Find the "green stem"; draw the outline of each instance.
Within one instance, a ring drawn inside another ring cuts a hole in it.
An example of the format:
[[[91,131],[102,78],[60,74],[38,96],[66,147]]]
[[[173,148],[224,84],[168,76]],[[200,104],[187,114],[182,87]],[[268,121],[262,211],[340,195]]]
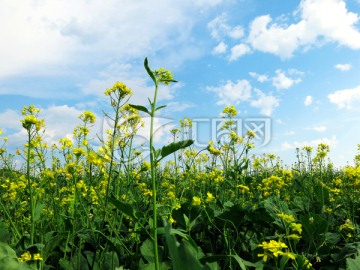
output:
[[[157,208],[156,204],[157,202],[157,197],[156,174],[156,169],[155,150],[153,146],[153,134],[154,120],[156,105],[156,101],[157,97],[158,87],[157,83],[155,83],[155,91],[153,103],[151,105],[151,113],[150,136],[150,153],[151,173],[152,185],[152,189],[153,219],[153,238],[154,248],[155,266],[155,270],[159,270],[159,258],[158,249],[157,228]]]
[[[105,221],[107,214],[107,207],[109,194],[109,190],[112,174],[112,172],[114,164],[114,160],[115,144],[117,127],[119,119],[119,118],[120,98],[121,97],[119,97],[116,104],[115,115],[114,123],[114,127],[112,135],[111,148],[111,153],[109,170],[108,177],[106,192],[105,201],[105,205],[104,209],[105,211],[103,221]]]
[[[30,195],[30,205],[31,221],[30,219],[31,224],[30,235],[30,240],[32,246],[34,243],[34,233],[35,229],[34,218],[34,202],[33,193],[30,176],[30,165],[31,145],[31,132],[29,128],[28,131],[28,142],[27,161],[27,177],[28,187]]]

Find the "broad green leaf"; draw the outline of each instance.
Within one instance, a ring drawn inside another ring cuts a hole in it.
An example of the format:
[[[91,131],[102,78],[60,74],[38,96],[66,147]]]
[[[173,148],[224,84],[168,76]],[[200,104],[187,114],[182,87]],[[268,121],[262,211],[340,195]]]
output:
[[[152,115],[151,114],[146,107],[139,105],[129,104],[129,106],[137,110],[147,113],[148,115]]]
[[[146,57],[144,61],[144,66],[147,72],[155,84],[156,86],[157,84],[157,82],[155,77],[153,73],[149,67],[148,63],[148,59]]]
[[[155,268],[155,263],[154,262],[140,266],[139,270],[154,270]],[[161,261],[159,266],[160,270],[167,270],[171,268],[166,264],[167,263],[162,262]]]
[[[141,246],[140,249],[142,255],[147,261],[147,262],[151,263],[155,262],[154,251],[154,245],[152,240],[148,239],[146,239]]]
[[[25,263],[19,261],[17,257],[16,252],[8,245],[6,243],[0,242],[0,269],[13,270],[32,270],[32,268]]]
[[[141,212],[136,212],[130,204],[122,202],[117,199],[113,196],[113,195],[109,197],[109,202],[113,204],[119,211],[128,216],[132,218],[136,221],[137,221],[141,214],[139,213]]]
[[[184,141],[174,142],[168,145],[162,147],[161,152],[161,159],[162,159],[167,156],[177,151],[177,150],[185,148],[193,144],[194,142],[194,140],[182,140]]]
[[[173,269],[176,270],[182,270],[186,269],[197,270],[211,270],[211,268],[208,264],[202,265],[198,259],[200,251],[200,248],[195,249],[190,243],[190,242],[184,239],[179,243],[177,241],[175,237],[171,232],[170,226],[165,221],[165,233],[166,241],[169,251],[172,263]]]
[[[34,222],[38,221],[39,219],[40,221],[41,213],[41,212],[43,208],[46,205],[42,204],[38,204],[35,209],[34,214]]]
[[[200,262],[204,263],[209,262],[207,263],[213,262],[217,262],[221,260],[224,260],[231,259],[237,262],[239,266],[242,270],[246,270],[248,266],[249,267],[256,267],[255,264],[252,263],[244,260],[239,256],[235,254],[233,255],[216,255],[205,257],[200,259]]]
[[[68,236],[68,232],[51,232],[47,234],[46,233],[45,242],[46,244],[42,252],[44,260],[45,260],[53,254],[56,254],[56,248],[58,248],[62,243],[66,243],[66,239]]]
[[[360,270],[360,250],[358,250],[358,253],[356,257],[354,258],[356,259],[348,258],[346,260],[347,268],[345,269],[350,270]]]
[[[4,243],[0,242],[0,259],[4,257],[15,257],[16,259],[16,252],[8,245]]]

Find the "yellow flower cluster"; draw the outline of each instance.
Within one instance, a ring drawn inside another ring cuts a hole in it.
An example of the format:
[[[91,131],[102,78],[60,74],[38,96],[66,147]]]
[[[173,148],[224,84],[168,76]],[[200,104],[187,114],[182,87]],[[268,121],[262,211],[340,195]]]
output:
[[[132,93],[131,89],[127,87],[124,83],[120,82],[116,82],[112,87],[107,89],[104,93],[106,96],[110,96],[113,93],[121,99],[122,99],[129,95],[132,95]]]
[[[160,68],[156,70],[153,72],[155,76],[155,77],[159,83],[163,83],[165,85],[169,85],[173,79],[173,75],[170,71],[160,67]]]
[[[222,113],[226,115],[227,117],[232,118],[230,117],[235,117],[238,113],[235,107],[233,105],[231,106],[227,106],[223,109]]]
[[[25,252],[19,257],[19,261],[29,261],[33,260],[38,261],[43,260],[40,254],[38,253],[31,255],[31,253],[27,251]]]
[[[286,235],[285,238],[288,239],[296,241],[299,241],[301,238],[302,228],[302,224],[298,223],[295,223],[295,219],[293,215],[289,215],[282,212],[282,213],[276,215],[283,221],[283,222],[286,228],[289,228],[291,232],[291,234]]]
[[[283,178],[275,175],[271,175],[271,176],[262,180],[262,186],[263,196],[266,197],[267,197],[272,194],[280,194],[281,189],[288,185],[284,182]]]
[[[269,242],[263,241],[261,245],[260,243],[258,246],[263,248],[263,252],[262,254],[258,254],[258,257],[262,257],[264,262],[265,262],[270,258],[276,257],[274,258],[276,258],[280,256],[285,256],[291,259],[295,260],[295,254],[292,253],[288,251],[284,251],[284,249],[288,249],[288,246],[284,243],[280,241],[270,240]]]
[[[192,204],[195,206],[200,206],[201,204],[201,199],[199,197],[195,196],[193,196],[192,200]]]
[[[355,228],[350,220],[351,219],[346,219],[345,223],[341,225],[340,224],[339,231],[345,234],[348,238],[352,237],[355,230]]]

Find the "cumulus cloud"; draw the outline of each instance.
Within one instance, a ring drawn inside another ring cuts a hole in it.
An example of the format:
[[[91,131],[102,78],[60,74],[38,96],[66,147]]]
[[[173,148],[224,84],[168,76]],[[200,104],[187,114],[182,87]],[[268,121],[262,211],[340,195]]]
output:
[[[353,67],[349,64],[336,64],[334,67],[339,70],[343,71],[347,71],[351,69]]]
[[[239,80],[236,82],[228,81],[224,84],[220,86],[216,87],[212,86],[208,86],[206,89],[211,92],[214,92],[219,100],[215,103],[218,105],[237,105],[241,102],[249,100],[251,96],[251,92],[252,88],[248,80]]]
[[[25,1],[20,5],[12,0],[3,0],[1,4],[2,16],[0,16],[0,35],[4,42],[0,42],[0,77],[22,74],[28,72],[42,74],[65,72],[63,67],[88,67],[92,64],[103,64],[114,59],[120,59],[124,62],[168,48],[182,48],[188,46],[193,26],[200,20],[201,16],[195,16],[221,3],[222,0],[205,1],[201,0],[193,1],[188,0],[180,1],[170,1],[161,0],[155,5],[150,5],[144,0],[137,1],[125,0],[120,2],[115,0],[93,1],[82,0],[74,1],[67,0],[54,2],[50,1]],[[233,29],[235,37],[239,29]],[[69,72],[74,73],[74,69],[68,68]],[[184,53],[189,51],[184,48]]]
[[[280,70],[276,70],[276,76],[272,78],[272,83],[275,88],[280,90],[281,89],[288,89],[294,85],[295,84],[297,84],[301,82],[301,79],[299,78],[291,78],[287,76],[286,75],[284,71]]]
[[[328,95],[328,98],[330,102],[335,104],[341,109],[343,108],[350,109],[352,108],[354,104],[359,104],[360,102],[360,85],[354,88],[339,90],[332,93]]]
[[[313,97],[308,95],[309,96],[306,96],[304,103],[305,106],[310,106],[313,102]]]
[[[332,136],[331,138],[325,137],[308,141],[295,141],[290,143],[286,141],[287,142],[282,143],[281,146],[282,150],[293,150],[297,148],[301,149],[302,148],[305,146],[310,146],[316,149],[317,146],[321,143],[322,143],[326,144],[330,146],[330,149],[335,148],[338,142],[336,136]]]
[[[226,14],[223,13],[208,23],[208,27],[210,31],[211,37],[217,40],[220,40],[226,37],[229,37],[233,39],[239,39],[243,37],[244,35],[244,31],[243,27],[239,26],[235,26],[233,27],[228,24]]]
[[[220,42],[213,50],[212,53],[215,54],[222,54],[226,52],[227,51],[227,47],[228,47],[224,42]]]
[[[302,0],[297,11],[300,16],[300,21],[288,25],[284,25],[275,21],[268,15],[261,16],[254,19],[250,25],[250,32],[247,40],[251,45],[253,49],[277,55],[284,59],[291,57],[295,51],[301,48],[307,48],[317,43],[321,39],[326,42],[336,42],[341,45],[349,47],[352,49],[360,49],[360,33],[356,26],[359,19],[358,15],[347,10],[345,1],[341,0]]]
[[[238,44],[231,48],[231,53],[229,59],[229,61],[234,61],[243,56],[251,52],[251,49],[245,44]]]
[[[255,72],[249,72],[249,75],[254,78],[258,81],[262,83],[268,81],[269,79],[269,77],[267,75],[263,74],[259,74]]]
[[[271,95],[272,94],[267,95],[261,91],[257,89],[255,89],[255,91],[258,97],[256,100],[251,101],[250,105],[253,107],[260,109],[260,113],[264,115],[269,116],[273,113],[274,109],[279,106],[279,101],[275,96]]]

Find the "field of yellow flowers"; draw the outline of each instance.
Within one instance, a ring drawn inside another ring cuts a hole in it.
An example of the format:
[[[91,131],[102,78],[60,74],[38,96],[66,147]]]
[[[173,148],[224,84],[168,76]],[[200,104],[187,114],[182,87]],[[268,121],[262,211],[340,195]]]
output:
[[[102,146],[96,149],[91,147],[89,133],[96,120],[92,112],[86,111],[79,116],[79,124],[74,130],[72,139],[64,138],[54,145],[48,145],[43,139],[46,123],[41,118],[41,111],[33,106],[24,106],[21,124],[28,134],[23,149],[10,154],[5,147],[9,138],[1,137],[0,158],[0,269],[62,269],[66,270],[147,269],[203,270],[234,269],[360,269],[360,155],[355,157],[355,165],[336,170],[327,159],[330,148],[322,143],[315,149],[308,147],[297,149],[298,162],[285,168],[277,156],[270,154],[255,156],[251,155],[254,133],[250,131],[243,138],[236,133],[233,126],[237,111],[233,106],[225,107],[222,130],[227,131],[227,140],[209,143],[207,149],[197,150],[190,138],[179,141],[180,133],[185,139],[193,123],[187,118],[181,120],[178,127],[170,131],[174,141],[156,150],[153,142],[153,128],[156,112],[165,106],[157,107],[157,92],[164,85],[176,82],[170,72],[164,69],[151,70],[145,58],[144,66],[154,85],[154,96],[147,107],[127,103],[133,91],[120,81],[105,91],[113,110],[104,115],[112,122],[113,130],[106,130],[107,138],[99,139]],[[142,115],[151,117],[150,142],[150,158],[146,159],[133,142],[134,137],[142,124]],[[16,160],[24,161],[20,167]]]

